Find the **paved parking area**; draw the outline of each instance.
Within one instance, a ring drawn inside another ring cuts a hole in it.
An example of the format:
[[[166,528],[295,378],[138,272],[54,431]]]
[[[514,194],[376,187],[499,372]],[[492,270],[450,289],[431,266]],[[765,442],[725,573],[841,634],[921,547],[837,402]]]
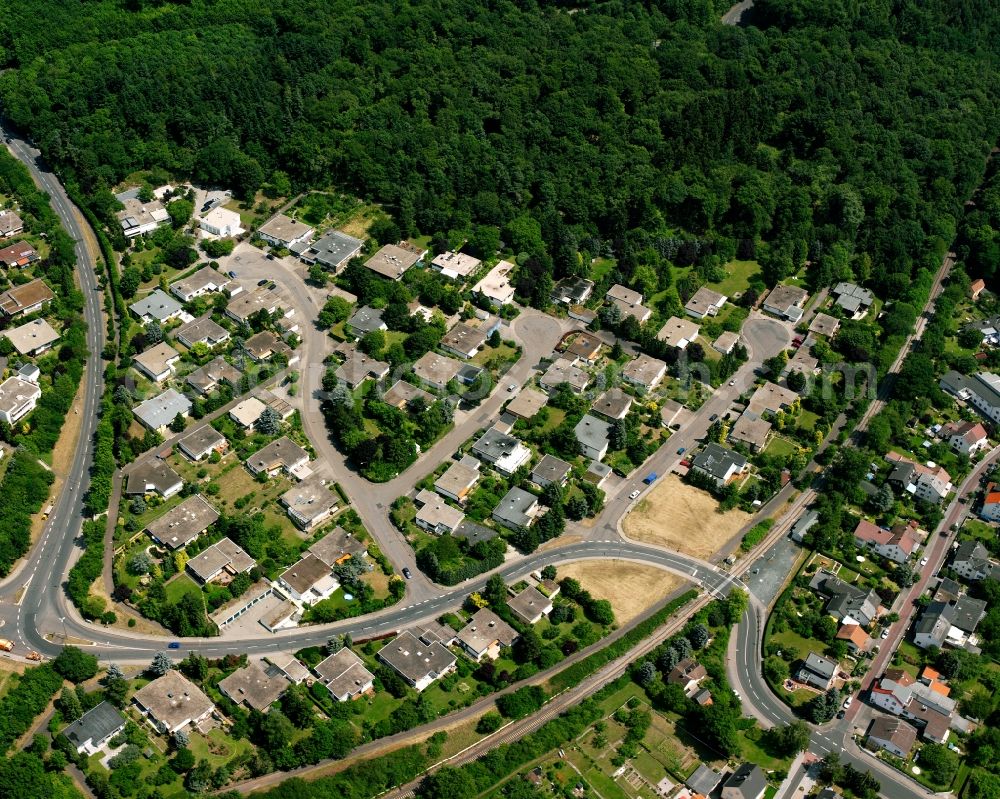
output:
[[[803,551],[799,546],[785,535],[775,543],[771,548],[755,561],[749,572],[744,575],[744,581],[755,596],[766,605],[770,605],[776,598],[795,567],[797,560]]]

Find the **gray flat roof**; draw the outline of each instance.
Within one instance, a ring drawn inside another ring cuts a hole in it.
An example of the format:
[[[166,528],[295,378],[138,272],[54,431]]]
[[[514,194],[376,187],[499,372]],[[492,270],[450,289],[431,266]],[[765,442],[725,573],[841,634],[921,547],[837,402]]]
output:
[[[178,301],[161,290],[157,289],[145,297],[128,306],[138,317],[143,318],[147,315],[161,322],[165,321],[176,315],[183,309]]]
[[[190,412],[192,405],[191,401],[173,389],[168,389],[160,394],[141,403],[133,408],[133,414],[148,427],[152,429],[157,429],[168,425],[178,414],[185,415]]]

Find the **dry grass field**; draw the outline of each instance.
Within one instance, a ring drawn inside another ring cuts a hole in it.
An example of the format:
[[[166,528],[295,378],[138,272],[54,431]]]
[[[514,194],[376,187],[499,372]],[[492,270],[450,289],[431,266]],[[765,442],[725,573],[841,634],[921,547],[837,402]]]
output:
[[[730,540],[750,518],[750,514],[737,510],[719,513],[717,501],[706,492],[684,483],[676,475],[667,475],[624,520],[623,527],[626,535],[633,540],[662,546],[703,559],[709,558]]]
[[[626,623],[650,607],[662,600],[684,582],[681,577],[655,567],[624,560],[586,560],[558,566],[558,578],[573,577],[596,598],[609,600],[614,610],[618,624]]]

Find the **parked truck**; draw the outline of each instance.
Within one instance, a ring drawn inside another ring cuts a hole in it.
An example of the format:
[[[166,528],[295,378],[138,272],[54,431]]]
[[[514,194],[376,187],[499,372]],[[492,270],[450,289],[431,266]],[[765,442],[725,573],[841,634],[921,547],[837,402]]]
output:
[[[0,650],[8,652],[13,650],[14,646],[14,642],[8,639],[0,638]]]

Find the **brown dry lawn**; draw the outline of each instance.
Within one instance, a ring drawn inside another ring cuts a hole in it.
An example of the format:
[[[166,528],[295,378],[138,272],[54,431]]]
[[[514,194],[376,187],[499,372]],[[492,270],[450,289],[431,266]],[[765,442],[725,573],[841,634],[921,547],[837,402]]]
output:
[[[625,624],[646,610],[664,599],[684,582],[683,578],[655,567],[624,560],[587,560],[558,566],[558,578],[573,577],[596,598],[606,599],[611,603],[618,623]]]
[[[706,560],[719,551],[739,530],[751,518],[751,514],[736,510],[719,513],[717,501],[706,492],[684,483],[675,475],[667,475],[623,522],[625,534],[633,540],[655,544]]]

